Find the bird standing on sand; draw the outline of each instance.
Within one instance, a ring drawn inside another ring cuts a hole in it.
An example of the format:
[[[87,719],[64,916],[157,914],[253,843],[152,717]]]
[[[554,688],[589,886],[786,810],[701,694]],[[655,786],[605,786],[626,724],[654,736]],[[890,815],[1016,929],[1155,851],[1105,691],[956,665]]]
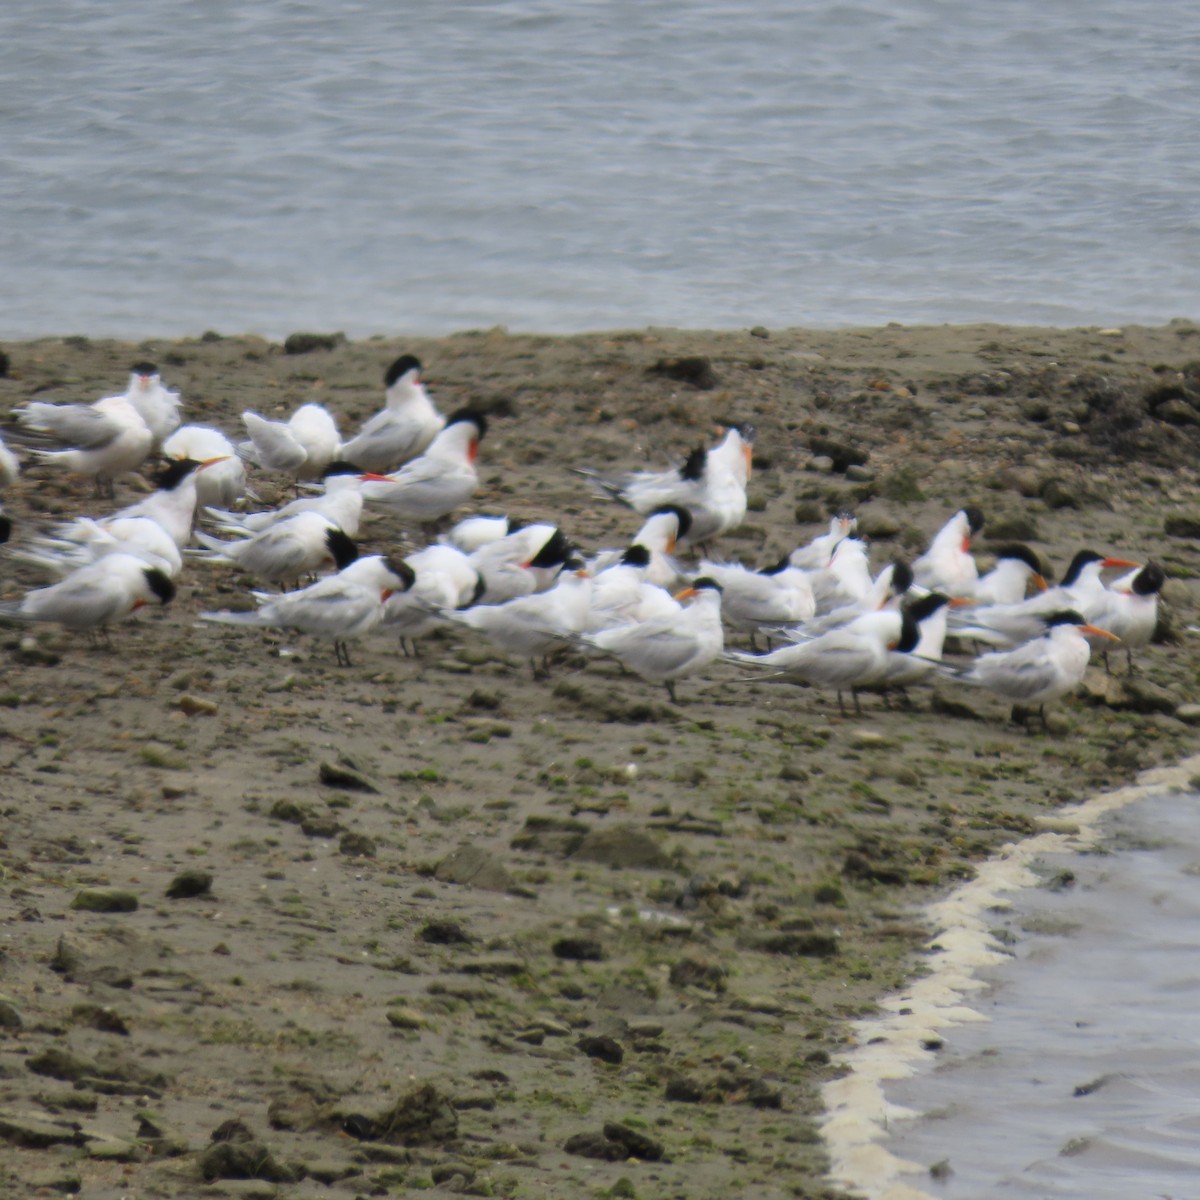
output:
[[[621,625],[578,639],[583,643],[615,658],[624,666],[648,682],[664,684],[672,701],[678,703],[674,685],[675,680],[702,669],[720,656],[724,643],[720,612],[721,588],[716,581],[701,576],[675,598],[692,600],[679,614],[628,625]]]
[[[318,512],[302,512],[243,540],[222,541],[198,530],[194,537],[208,552],[196,552],[198,557],[232,563],[264,582],[286,586],[332,562],[340,571],[358,558],[356,545],[347,534]]]
[[[377,627],[383,619],[384,604],[394,593],[408,591],[415,579],[415,573],[405,562],[377,555],[357,559],[337,573],[301,590],[285,595],[254,593],[261,607],[252,612],[201,612],[201,619],[216,623],[296,630],[333,642],[338,665],[352,666],[347,643]]]
[[[890,609],[865,613],[844,625],[811,639],[787,645],[761,656],[734,652],[725,656],[731,661],[768,669],[771,673],[763,678],[783,678],[836,689],[840,711],[846,715],[842,692],[851,689],[857,713],[861,711],[857,690],[882,683],[889,667],[889,651],[912,652],[921,636],[916,620],[909,611]]]
[[[1079,612],[1066,610],[1042,616],[1043,635],[1025,643],[1012,650],[985,654],[963,667],[942,667],[941,672],[961,682],[983,687],[1014,703],[1013,720],[1017,719],[1019,707],[1036,705],[1044,729],[1048,728],[1045,715],[1045,704],[1072,692],[1083,679],[1092,652],[1088,637],[1118,640],[1111,632],[1089,624]]]
[[[364,472],[377,473],[392,472],[424,451],[447,423],[432,402],[420,379],[421,363],[415,356],[406,354],[396,359],[385,374],[385,407],[365,423],[359,433],[343,445],[340,456]]]
[[[19,423],[33,432],[47,436],[71,448],[58,450],[33,449],[32,453],[41,460],[61,466],[71,473],[93,479],[96,494],[115,495],[114,481],[117,476],[139,467],[150,454],[154,441],[154,435],[128,397],[123,395],[101,399],[90,405],[33,402],[13,412]]]
[[[0,603],[0,617],[26,622],[53,622],[73,631],[95,632],[151,603],[168,604],[175,595],[175,585],[161,569],[147,564],[145,557],[115,551],[77,569],[55,584],[28,592],[19,600]]]
[[[389,474],[367,473],[363,487],[363,496],[366,501],[389,510],[401,519],[432,526],[472,496],[478,487],[476,466],[479,444],[486,434],[487,422],[483,414],[467,409],[453,414],[422,455]]]

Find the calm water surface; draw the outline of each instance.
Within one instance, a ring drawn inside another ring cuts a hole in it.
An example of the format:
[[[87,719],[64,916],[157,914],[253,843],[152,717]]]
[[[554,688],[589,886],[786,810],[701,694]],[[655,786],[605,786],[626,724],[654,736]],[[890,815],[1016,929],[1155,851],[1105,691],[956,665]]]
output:
[[[1045,863],[1048,874],[1068,868],[1077,879],[1070,889],[1023,892],[996,924],[1015,934],[1014,960],[988,973],[994,988],[972,1005],[989,1016],[988,1023],[951,1028],[934,1067],[913,1079],[888,1088],[888,1099],[929,1114],[913,1123],[895,1126],[888,1148],[900,1157],[928,1165],[948,1160],[952,1174],[942,1180],[913,1178],[929,1194],[951,1200],[1009,1196],[1039,1200],[1128,1200],[1155,1197],[1183,1200],[1200,1195],[1200,795],[1173,794],[1135,805],[1112,820],[1107,853],[1063,858]]]
[[[580,0],[576,3],[354,0],[333,6],[297,0],[218,0],[189,6],[162,0],[46,0],[0,7],[0,258],[5,274],[0,337],[76,332],[130,336],[252,330],[275,336],[300,327],[366,332],[436,332],[495,324],[554,331],[661,323],[716,326],[990,320],[1059,324],[1145,322],[1200,315],[1200,127],[1195,118],[1200,69],[1200,5],[1193,0],[1055,2],[762,0],[753,6],[665,0]]]

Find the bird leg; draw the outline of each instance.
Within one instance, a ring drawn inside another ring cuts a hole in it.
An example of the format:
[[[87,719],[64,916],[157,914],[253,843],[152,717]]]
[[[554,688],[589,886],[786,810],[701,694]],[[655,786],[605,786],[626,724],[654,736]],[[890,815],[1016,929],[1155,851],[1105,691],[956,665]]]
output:
[[[675,704],[679,704],[676,694],[673,680],[665,680],[665,686],[670,698],[671,702]]]

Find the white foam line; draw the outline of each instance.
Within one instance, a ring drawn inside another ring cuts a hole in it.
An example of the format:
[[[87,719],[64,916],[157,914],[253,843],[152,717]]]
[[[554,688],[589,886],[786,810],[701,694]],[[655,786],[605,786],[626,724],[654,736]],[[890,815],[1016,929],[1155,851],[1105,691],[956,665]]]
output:
[[[1108,814],[1150,796],[1187,786],[1200,767],[1200,754],[1177,765],[1143,772],[1133,784],[1102,794],[1040,822],[1045,831],[1002,848],[978,868],[976,877],[944,898],[924,908],[923,917],[937,933],[926,945],[928,972],[900,992],[880,1000],[882,1014],[853,1023],[854,1048],[843,1058],[850,1072],[822,1088],[827,1114],[821,1129],[831,1160],[831,1180],[876,1200],[936,1200],[903,1178],[928,1171],[925,1166],[898,1158],[885,1147],[890,1122],[921,1115],[887,1101],[883,1090],[888,1081],[910,1077],[930,1058],[922,1043],[955,1025],[988,1019],[963,1001],[984,986],[977,973],[981,967],[1007,959],[988,930],[996,909],[1010,907],[1010,893],[1038,882],[1029,864],[1042,856],[1081,851],[1094,845],[1099,836],[1098,823]]]

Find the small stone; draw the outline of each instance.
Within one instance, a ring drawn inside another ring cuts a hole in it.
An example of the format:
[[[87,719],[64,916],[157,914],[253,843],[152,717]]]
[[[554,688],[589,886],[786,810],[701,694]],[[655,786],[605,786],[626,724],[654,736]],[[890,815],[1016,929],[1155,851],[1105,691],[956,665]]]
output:
[[[219,712],[219,704],[214,701],[189,694],[184,694],[177,699],[174,706],[184,713],[189,716],[204,715],[208,716],[215,715]]]
[[[51,1121],[37,1115],[3,1109],[0,1113],[0,1138],[15,1145],[33,1149],[42,1149],[53,1145],[65,1143],[79,1144],[82,1139],[77,1125],[71,1123]]]
[[[330,787],[373,794],[378,794],[378,788],[362,773],[344,764],[325,761],[319,764],[318,775],[321,783]]]
[[[764,326],[760,325],[756,325],[749,330],[751,336],[762,339],[769,339],[770,335],[769,330]]]
[[[140,905],[135,893],[114,889],[95,889],[84,889],[77,893],[70,906],[74,910],[101,913],[122,913],[136,911]]]
[[[608,1137],[603,1133],[587,1132],[571,1136],[564,1144],[563,1149],[568,1153],[605,1161],[626,1161],[631,1155],[625,1145]]]
[[[299,355],[319,351],[331,351],[346,341],[345,333],[339,332],[326,334],[310,332],[296,332],[288,335],[284,343],[284,353],[290,355]]]
[[[0,996],[0,1028],[14,1030],[22,1028],[23,1022],[20,1011],[12,1001],[6,997]]]
[[[342,830],[342,826],[333,815],[314,814],[306,816],[301,822],[301,830],[308,837],[330,839],[337,836]]]
[[[389,1024],[396,1028],[406,1030],[418,1030],[428,1025],[425,1017],[414,1009],[402,1007],[389,1008],[385,1015]]]
[[[458,1118],[452,1102],[433,1085],[426,1083],[406,1092],[387,1110],[375,1118],[378,1140],[390,1141],[406,1145],[425,1143],[439,1143],[454,1139],[458,1130]]]
[[[701,356],[684,356],[684,357],[660,359],[648,370],[648,374],[661,376],[677,381],[686,383],[700,390],[711,390],[717,386],[717,379],[709,359]]]
[[[727,971],[717,963],[710,963],[691,958],[684,958],[671,965],[669,973],[669,982],[675,987],[699,987],[718,993],[725,992]]]
[[[374,839],[365,834],[353,832],[345,832],[339,841],[339,852],[343,855],[349,857],[365,857],[372,858],[376,856],[377,848]]]
[[[82,1189],[82,1180],[79,1174],[67,1168],[56,1168],[47,1170],[32,1172],[24,1181],[34,1196],[53,1192],[69,1195],[78,1194]]]
[[[1166,517],[1164,523],[1164,531],[1168,536],[1184,538],[1200,538],[1200,512],[1194,512],[1176,513]]]
[[[1081,501],[1078,491],[1068,483],[1060,479],[1052,478],[1044,483],[1041,490],[1041,497],[1044,503],[1051,509],[1062,509],[1067,508],[1078,509],[1081,505]]]
[[[196,869],[190,869],[182,872],[175,877],[169,885],[165,893],[168,898],[175,899],[192,898],[211,894],[213,877],[210,873]]]
[[[489,891],[508,892],[513,888],[513,880],[507,869],[489,851],[465,844],[454,851],[439,863],[435,871],[435,879]]]
[[[626,1147],[630,1156],[645,1161],[659,1161],[663,1158],[664,1148],[660,1142],[628,1126],[615,1122],[606,1122],[603,1127],[603,1132],[606,1137]]]
[[[836,935],[814,931],[796,931],[766,935],[753,941],[754,948],[772,953],[804,957],[833,957],[838,953],[839,943]]]
[[[623,824],[594,830],[587,833],[571,855],[573,859],[591,862],[616,868],[663,869],[670,866],[670,860],[653,837],[631,825]]]
[[[1181,704],[1175,709],[1174,716],[1181,721],[1189,725],[1200,725],[1200,704],[1193,703]]]
[[[624,1059],[624,1048],[614,1039],[605,1035],[582,1037],[575,1045],[589,1057],[596,1058],[613,1065],[619,1065]]]
[[[857,464],[852,464],[846,469],[845,476],[848,481],[855,482],[868,482],[873,481],[876,477],[876,471],[869,466]]]
[[[469,934],[456,922],[450,921],[430,921],[425,924],[417,934],[422,940],[430,944],[451,945],[458,945],[469,944],[472,940]]]
[[[697,1104],[703,1102],[706,1096],[705,1089],[697,1082],[689,1077],[682,1075],[674,1075],[668,1080],[665,1090],[665,1099],[675,1102]]]
[[[605,957],[604,949],[600,942],[594,939],[583,937],[565,937],[556,941],[552,947],[553,954],[558,958],[576,961],[590,961],[597,962],[604,961]]]
[[[809,459],[805,466],[806,471],[825,474],[830,473],[834,470],[834,461],[831,456],[821,455],[817,455]]]

